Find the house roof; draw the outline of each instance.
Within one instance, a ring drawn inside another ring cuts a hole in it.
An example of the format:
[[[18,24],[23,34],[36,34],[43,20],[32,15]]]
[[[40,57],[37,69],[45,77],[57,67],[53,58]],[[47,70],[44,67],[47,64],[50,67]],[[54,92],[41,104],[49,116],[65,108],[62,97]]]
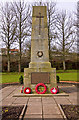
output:
[[[10,51],[18,51],[16,52],[20,51],[17,49],[10,49]]]
[[[18,53],[19,49],[10,49],[10,51],[17,51]],[[7,48],[1,48],[1,50],[7,50]]]

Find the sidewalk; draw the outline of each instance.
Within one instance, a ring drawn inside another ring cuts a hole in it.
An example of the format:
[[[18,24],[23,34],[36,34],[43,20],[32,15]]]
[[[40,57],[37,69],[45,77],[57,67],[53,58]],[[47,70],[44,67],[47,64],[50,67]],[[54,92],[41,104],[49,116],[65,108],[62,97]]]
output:
[[[77,95],[79,92],[75,86],[62,86],[61,88],[69,94],[69,96],[65,97],[54,96],[52,97],[13,97],[13,94],[17,92],[16,91],[21,89],[21,86],[13,85],[15,86],[8,86],[4,88],[1,90],[0,91],[0,95],[2,91],[2,97],[0,97],[0,107],[2,103],[3,106],[9,105],[13,106],[18,105],[23,105],[27,104],[27,110],[26,110],[24,118],[31,118],[33,119],[38,118],[38,120],[41,119],[39,120],[45,119],[43,120],[47,120],[47,118],[51,118],[54,119],[56,118],[56,120],[57,120],[58,117],[58,119],[62,120],[60,119],[63,119],[63,116],[58,106],[58,104],[78,104],[77,101],[78,103],[77,99]],[[29,119],[24,119],[27,120]]]
[[[60,81],[60,83],[72,83],[75,84],[73,83],[79,84],[79,82],[73,81]]]

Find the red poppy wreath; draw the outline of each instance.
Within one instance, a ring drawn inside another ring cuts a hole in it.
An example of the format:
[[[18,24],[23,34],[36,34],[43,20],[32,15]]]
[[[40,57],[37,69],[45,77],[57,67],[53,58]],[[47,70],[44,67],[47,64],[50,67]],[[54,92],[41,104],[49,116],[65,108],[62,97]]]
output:
[[[59,94],[59,87],[57,85],[57,91]]]
[[[24,93],[26,94],[30,94],[31,92],[31,88],[28,87],[24,89]]]
[[[22,94],[23,92],[24,86],[22,86],[21,91]]]
[[[43,83],[38,83],[35,88],[36,93],[40,94],[44,94],[47,90],[47,88],[45,84]],[[42,92],[41,92],[38,90],[39,86],[43,86],[44,87],[44,91]]]
[[[52,94],[56,94],[57,93],[57,89],[55,88],[51,88],[51,90],[50,90]]]

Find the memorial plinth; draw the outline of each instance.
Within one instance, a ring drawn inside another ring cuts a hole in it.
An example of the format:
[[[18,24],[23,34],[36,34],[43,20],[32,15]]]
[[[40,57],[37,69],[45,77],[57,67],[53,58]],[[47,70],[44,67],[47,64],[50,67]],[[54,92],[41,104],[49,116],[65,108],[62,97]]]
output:
[[[52,87],[56,87],[57,86],[56,81],[56,70],[55,68],[51,68],[51,63],[49,61],[49,56],[48,39],[48,34],[47,17],[47,10],[46,6],[33,6],[32,22],[32,26],[31,43],[31,62],[29,64],[29,68],[24,68],[24,87],[30,87],[31,89],[35,88],[35,87],[37,83],[41,83],[41,82],[46,84],[46,86],[52,88]]]

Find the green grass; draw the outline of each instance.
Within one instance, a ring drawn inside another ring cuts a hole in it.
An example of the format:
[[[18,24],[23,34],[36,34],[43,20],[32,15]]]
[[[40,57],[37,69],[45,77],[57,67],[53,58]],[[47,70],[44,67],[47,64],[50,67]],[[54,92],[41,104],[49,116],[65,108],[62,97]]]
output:
[[[56,71],[58,76],[59,76],[61,81],[78,81],[79,82],[78,76],[79,70],[78,71],[76,70],[68,70],[64,71],[62,70],[58,70]],[[21,75],[24,77],[24,72],[19,73],[17,72],[11,72],[9,73],[0,73],[0,83],[8,83],[19,82],[19,79]],[[2,77],[2,81],[1,79]]]
[[[77,72],[74,72],[70,73],[57,73],[57,74],[60,78],[61,81],[74,81],[79,82],[78,75],[78,73]]]
[[[2,73],[2,75],[0,73],[0,83],[8,83],[19,82],[19,77],[25,73],[19,73],[17,72],[13,73],[15,72],[11,72],[9,73]],[[2,76],[2,80],[1,79]]]
[[[56,70],[57,73],[72,73],[79,72],[79,70],[64,70],[66,71],[62,70]]]

